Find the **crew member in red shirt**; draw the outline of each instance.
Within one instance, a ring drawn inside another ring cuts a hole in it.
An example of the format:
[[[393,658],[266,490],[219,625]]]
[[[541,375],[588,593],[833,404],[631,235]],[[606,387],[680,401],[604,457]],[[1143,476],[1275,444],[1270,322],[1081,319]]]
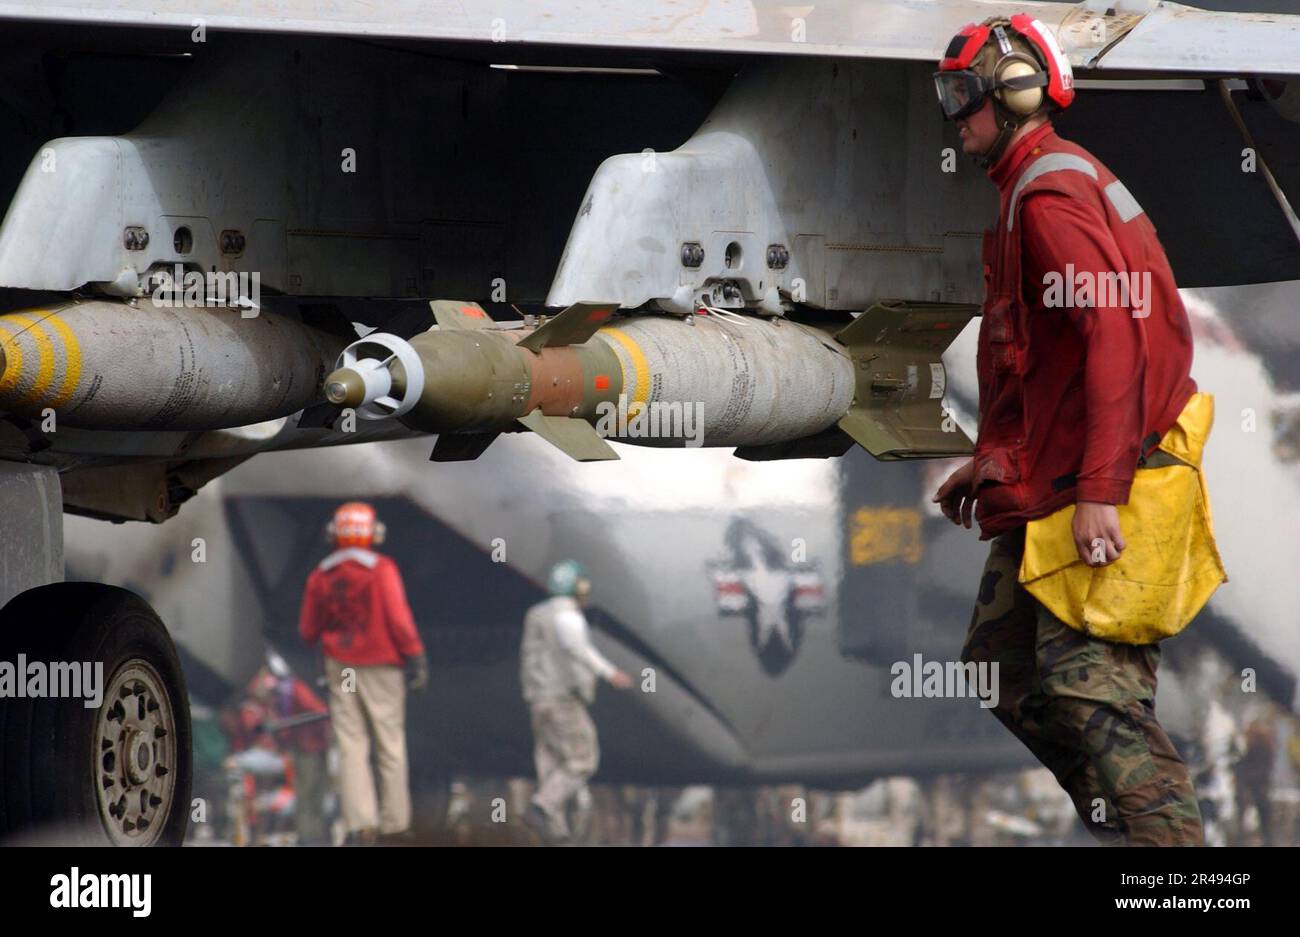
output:
[[[329,690],[330,712],[340,759],[340,800],[350,842],[372,843],[381,839],[399,841],[409,834],[411,819],[408,760],[404,723],[406,689],[421,690],[427,682],[427,662],[396,563],[370,548],[383,540],[383,528],[370,505],[354,501],[338,507],[329,530],[338,548],[318,564],[307,580],[299,623],[300,635],[309,644],[320,642]],[[371,745],[375,748],[379,779],[378,796],[370,764]]]
[[[1104,843],[1191,845],[1202,843],[1201,817],[1187,769],[1154,715],[1158,645],[1106,642],[1070,627],[1045,608],[1018,581],[1027,523],[1074,504],[1073,537],[1081,561],[1095,567],[1113,563],[1126,546],[1116,506],[1126,504],[1136,470],[1161,455],[1155,449],[1197,389],[1189,374],[1192,352],[1191,329],[1155,228],[1123,184],[1087,151],[1056,136],[1048,112],[1068,106],[1074,95],[1070,67],[1046,26],[1024,14],[967,26],[952,40],[934,78],[945,117],[958,123],[963,152],[979,159],[1001,195],[997,230],[985,233],[984,264],[987,288],[978,346],[979,429],[974,458],[951,475],[934,497],[947,517],[970,528],[973,510],[984,540],[993,538],[962,660],[999,666],[1000,701],[993,712],[1056,775],[1088,829]]]
[[[291,760],[295,823],[299,846],[329,845],[324,815],[324,799],[327,779],[326,758],[330,743],[327,707],[304,682],[293,675],[283,658],[271,651],[266,666],[262,667],[249,683],[246,696],[238,712],[234,746],[236,750],[263,747],[288,755]]]

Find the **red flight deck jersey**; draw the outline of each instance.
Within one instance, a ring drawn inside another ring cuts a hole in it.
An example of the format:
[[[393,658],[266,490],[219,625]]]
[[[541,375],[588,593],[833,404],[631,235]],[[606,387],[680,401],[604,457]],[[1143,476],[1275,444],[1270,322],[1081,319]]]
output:
[[[366,549],[354,547],[339,550],[324,559],[308,577],[300,613],[299,632],[304,641],[311,645],[319,640],[325,655],[344,664],[359,666],[376,665],[400,665],[405,657],[423,654],[424,650],[409,608],[398,568],[390,558]]]
[[[981,539],[989,539],[1079,500],[1125,504],[1136,467],[1172,425],[1197,387],[1190,375],[1192,330],[1154,227],[1138,203],[1106,167],[1080,147],[1056,136],[1049,122],[1011,147],[988,172],[1001,193],[998,227],[984,234],[984,267],[987,289],[978,343],[979,429],[974,458]]]
[[[258,681],[265,678],[258,676],[253,681],[237,715],[237,727],[232,747],[238,752],[253,746],[274,741],[276,748],[283,752],[320,753],[328,750],[331,738],[328,719],[276,731],[272,740],[262,727],[267,723],[303,714],[329,713],[326,705],[301,679],[293,678],[272,680],[271,699],[259,699],[255,692]]]

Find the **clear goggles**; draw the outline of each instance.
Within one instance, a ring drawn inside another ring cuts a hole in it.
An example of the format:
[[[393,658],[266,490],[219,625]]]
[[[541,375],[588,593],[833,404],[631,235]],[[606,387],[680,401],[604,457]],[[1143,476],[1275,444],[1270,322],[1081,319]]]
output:
[[[935,88],[944,115],[947,120],[958,120],[968,116],[979,110],[988,94],[994,87],[994,82],[970,70],[949,70],[934,73]]]
[[[1013,77],[1000,82],[984,77],[972,70],[949,70],[934,73],[935,88],[945,119],[956,121],[968,116],[979,110],[987,96],[998,87],[1013,90],[1025,90],[1046,85],[1048,77],[1045,72]]]

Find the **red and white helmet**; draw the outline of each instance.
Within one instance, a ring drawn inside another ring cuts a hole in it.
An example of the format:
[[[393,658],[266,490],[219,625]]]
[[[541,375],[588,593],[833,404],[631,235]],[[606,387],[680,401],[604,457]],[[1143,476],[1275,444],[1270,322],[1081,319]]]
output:
[[[989,96],[998,108],[1001,123],[1019,124],[1045,107],[1066,108],[1074,99],[1072,68],[1054,37],[1044,24],[1027,14],[1016,14],[1008,19],[995,17],[978,24],[967,24],[949,43],[934,78],[939,100],[946,119],[956,120],[974,113]]]
[[[361,547],[366,548],[383,542],[385,531],[384,525],[377,518],[372,506],[363,502],[348,502],[338,507],[327,529],[327,533],[339,547]]]

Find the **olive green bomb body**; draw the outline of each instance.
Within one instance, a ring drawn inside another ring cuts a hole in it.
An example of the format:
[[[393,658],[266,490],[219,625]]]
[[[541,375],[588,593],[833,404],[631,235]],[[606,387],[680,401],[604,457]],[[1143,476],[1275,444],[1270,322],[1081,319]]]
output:
[[[501,329],[473,302],[436,301],[430,304],[438,327],[409,339],[376,332],[348,346],[325,386],[332,405],[352,408],[364,419],[396,418],[415,430],[438,434],[433,461],[476,459],[501,432],[533,431],[581,462],[617,458],[605,436],[650,447],[734,446],[739,457],[754,460],[840,456],[856,442],[880,458],[955,455],[970,451],[970,442],[956,427],[944,429],[942,351],[970,317],[973,307],[881,303],[836,332],[776,317],[624,315],[611,322],[616,305],[578,302],[531,329]]]
[[[325,380],[326,396],[333,405],[354,408],[365,418],[395,417],[413,429],[440,436],[432,457],[436,461],[457,461],[476,458],[499,433],[528,429],[539,434],[581,462],[618,458],[593,428],[603,403],[616,407],[623,384],[619,361],[607,344],[588,341],[616,308],[609,305],[577,304],[533,329],[499,330],[477,304],[437,300],[431,304],[437,327],[404,342],[391,336],[364,339],[352,346],[358,353]],[[380,362],[368,341],[397,351]],[[387,372],[374,384],[376,370]]]
[[[601,401],[615,403],[622,386],[618,360],[603,342],[531,351],[515,343],[533,333],[519,330],[495,332],[439,329],[416,335],[410,342],[424,366],[425,377],[421,393],[413,409],[401,418],[407,426],[431,433],[508,431],[516,421],[540,408],[544,415],[595,421]]]

